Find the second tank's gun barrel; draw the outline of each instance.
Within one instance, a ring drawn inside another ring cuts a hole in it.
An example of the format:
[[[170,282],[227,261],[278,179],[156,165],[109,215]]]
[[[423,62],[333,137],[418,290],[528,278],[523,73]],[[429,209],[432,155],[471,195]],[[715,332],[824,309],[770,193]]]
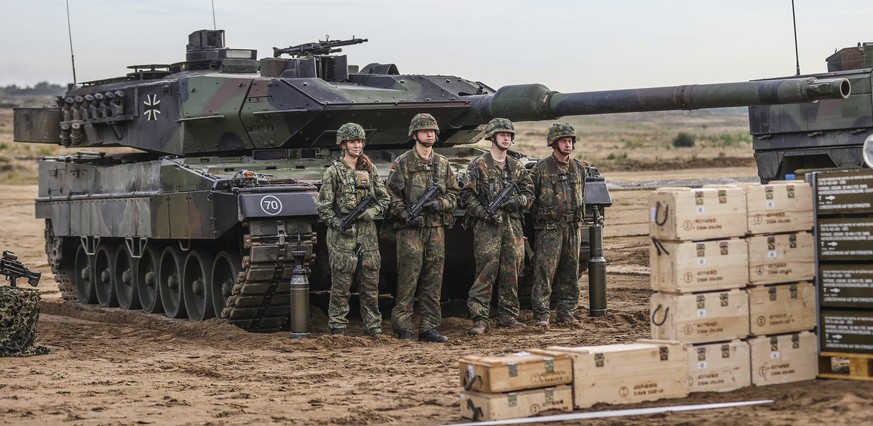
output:
[[[570,93],[555,92],[540,84],[515,85],[502,87],[495,94],[470,96],[472,109],[455,124],[472,124],[487,123],[491,118],[501,117],[516,121],[550,120],[565,116],[634,112],[696,109],[812,102],[825,99],[846,99],[852,90],[848,79],[818,79],[809,77],[715,84],[686,85],[665,87]]]

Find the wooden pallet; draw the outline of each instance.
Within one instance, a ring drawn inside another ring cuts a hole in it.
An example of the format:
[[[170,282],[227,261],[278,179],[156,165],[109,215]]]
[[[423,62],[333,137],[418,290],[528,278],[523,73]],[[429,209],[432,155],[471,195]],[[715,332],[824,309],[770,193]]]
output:
[[[867,381],[873,381],[873,354],[840,353],[838,352],[822,352],[819,356],[819,378],[852,380]],[[834,363],[835,361],[840,364],[846,364],[839,368],[835,368]]]

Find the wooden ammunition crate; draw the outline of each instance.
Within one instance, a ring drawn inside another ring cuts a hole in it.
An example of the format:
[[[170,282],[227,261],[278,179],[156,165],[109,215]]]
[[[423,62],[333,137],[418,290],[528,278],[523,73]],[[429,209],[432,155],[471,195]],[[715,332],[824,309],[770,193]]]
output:
[[[748,270],[748,245],[743,239],[731,239],[729,240],[714,240],[698,242],[688,242],[654,241],[650,249],[650,282],[653,290],[668,292],[695,292],[721,290],[746,287],[749,278],[743,273],[736,272]]]
[[[873,381],[873,354],[861,354],[830,352],[822,352],[819,356],[819,378],[834,379],[841,379],[863,381]]]
[[[737,340],[731,342],[696,345],[687,345],[690,392],[725,392],[751,386],[750,359],[750,348],[747,342]]]
[[[491,393],[512,391],[525,389],[540,388],[572,383],[573,377],[572,362],[570,357],[564,353],[538,350],[537,353],[521,352],[506,356],[494,357],[464,356],[459,362],[459,372],[461,384],[465,390]]]
[[[868,261],[873,260],[873,217],[846,217],[842,218],[820,218],[817,223],[818,227],[818,237],[819,259],[823,261]]]
[[[745,187],[747,201],[748,223],[748,230],[749,234],[779,233],[811,230],[813,226],[813,206],[811,185],[801,181],[775,181],[764,185],[750,185]]]
[[[813,329],[816,325],[816,291],[814,285],[808,282],[795,283],[747,288],[749,296],[750,328],[750,335],[757,336],[796,332]]]
[[[823,308],[873,308],[873,265],[844,264],[819,264],[820,301]]]
[[[748,340],[751,350],[751,361],[752,383],[757,386],[794,382],[814,379],[818,373],[817,344],[815,334],[806,331],[799,333],[756,337]]]
[[[823,309],[820,313],[821,317],[819,325],[821,352],[831,352],[865,354],[873,354],[873,310],[837,310]]]
[[[619,344],[584,347],[548,347],[550,351],[566,352],[573,357],[574,379],[573,385],[574,403],[575,408],[586,408],[598,403],[619,404],[652,401],[667,398],[679,398],[687,396],[689,391],[687,353],[683,345],[677,342],[641,340],[633,344]]]
[[[800,232],[785,234],[751,236],[747,238],[749,258],[749,282],[753,285],[759,285],[813,280],[815,273],[814,250],[813,235],[809,232]]]
[[[685,343],[699,343],[725,341],[744,338],[749,335],[749,305],[747,293],[743,290],[731,290],[724,292],[717,292],[690,294],[655,293],[650,297],[651,315],[651,336],[656,339],[675,340]]]
[[[650,234],[661,240],[703,240],[743,236],[746,232],[747,223],[745,196],[741,188],[725,187],[727,188],[658,188],[649,197],[650,219]]]
[[[821,172],[815,172],[817,209],[819,215],[840,214],[873,213],[873,170],[865,169]]]
[[[463,390],[460,394],[460,407],[462,417],[478,421],[490,421],[535,416],[543,412],[552,411],[569,412],[573,410],[573,392],[571,386],[561,384],[561,386],[505,393],[482,393]]]

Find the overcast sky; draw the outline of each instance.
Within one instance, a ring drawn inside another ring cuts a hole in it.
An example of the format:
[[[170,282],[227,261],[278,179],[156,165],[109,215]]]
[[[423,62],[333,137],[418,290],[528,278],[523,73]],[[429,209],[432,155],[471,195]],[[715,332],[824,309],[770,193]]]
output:
[[[369,38],[369,43],[343,48],[351,63],[363,66],[371,62],[396,63],[401,73],[456,75],[497,88],[503,85],[538,82],[560,91],[584,91],[685,84],[742,81],[759,78],[789,76],[796,72],[790,0],[622,0],[600,1],[566,0],[509,1],[487,0],[214,0],[216,26],[226,31],[227,46],[259,49],[258,57],[269,56],[274,48],[323,39],[327,33],[333,39],[356,37]],[[78,82],[124,75],[126,65],[182,62],[189,32],[213,28],[211,0],[69,0]],[[64,84],[72,81],[65,0],[2,0],[0,84],[32,85],[41,81]],[[795,0],[801,71],[805,73],[826,72],[825,58],[840,48],[872,40],[873,0]]]

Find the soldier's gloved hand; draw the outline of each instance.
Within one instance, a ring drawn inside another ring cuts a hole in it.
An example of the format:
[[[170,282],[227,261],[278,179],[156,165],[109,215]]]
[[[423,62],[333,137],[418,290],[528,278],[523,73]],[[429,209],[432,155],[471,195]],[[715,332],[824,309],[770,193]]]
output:
[[[425,220],[424,216],[420,215],[407,221],[407,223],[413,226],[418,227],[420,228],[425,226]]]
[[[342,234],[345,235],[350,236],[354,235],[354,230],[351,228],[343,230],[342,228],[341,221],[338,219],[334,219],[336,220],[330,222],[328,225],[337,232]]]
[[[423,206],[425,210],[432,212],[441,212],[442,210],[442,204],[440,200],[435,199],[430,201]]]
[[[522,209],[524,198],[521,196],[516,195],[509,198],[501,207],[504,210],[508,212],[520,211]]]
[[[379,212],[377,207],[371,207],[366,210],[362,214],[360,217],[360,220],[371,221],[376,220],[374,219],[378,216]]]
[[[503,215],[498,211],[497,213],[489,217],[486,217],[486,221],[491,224],[498,225],[502,224],[503,219]]]

